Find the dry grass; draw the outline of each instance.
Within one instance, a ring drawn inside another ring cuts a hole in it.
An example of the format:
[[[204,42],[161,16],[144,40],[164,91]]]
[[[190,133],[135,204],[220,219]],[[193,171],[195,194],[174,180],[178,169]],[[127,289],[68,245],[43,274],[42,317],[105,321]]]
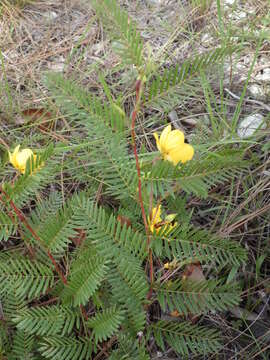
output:
[[[74,0],[59,2],[44,0],[46,1],[16,1],[7,5],[2,5],[2,17],[0,23],[0,45],[5,69],[0,78],[2,84],[7,81],[13,100],[13,112],[8,108],[7,115],[12,120],[13,115],[30,106],[39,106],[46,98],[46,92],[42,84],[42,78],[45,71],[59,71],[68,75],[73,74],[78,81],[89,87],[97,85],[96,81],[97,67],[108,72],[117,66],[118,60],[111,51],[107,41],[104,37],[102,28],[96,21],[87,1]],[[219,40],[218,32],[217,10],[214,3],[203,12],[201,7],[188,5],[183,1],[173,1],[122,1],[123,5],[127,7],[131,16],[135,18],[142,33],[148,50],[159,64],[181,62],[193,52],[201,52],[216,46]],[[261,28],[261,21],[267,11],[267,1],[247,2],[244,7],[249,13],[248,17],[231,24],[232,37],[234,32],[239,33],[239,23],[243,30],[248,23],[254,30]],[[250,64],[247,54],[254,53],[254,43],[250,40],[245,46],[246,51],[242,53],[243,58],[238,60],[236,65],[241,72],[237,75],[244,80]],[[265,50],[261,52],[261,56],[265,59],[269,53],[269,49],[266,44]],[[259,59],[254,71],[260,71],[265,63],[260,64]],[[6,110],[7,99],[1,99],[1,108]],[[252,32],[243,31],[246,36],[251,38]],[[20,4],[26,4],[23,8],[16,5]],[[231,13],[227,11],[228,17]]]
[[[62,1],[5,1],[1,6],[0,33],[0,61],[2,65],[0,73],[0,125],[2,132],[24,126],[23,110],[33,108],[54,107],[54,103],[43,84],[43,74],[48,71],[56,71],[72,77],[86,88],[99,92],[98,70],[111,77],[119,80],[117,91],[124,89],[127,95],[130,89],[129,77],[122,76],[119,66],[119,60],[112,51],[108,40],[89,5],[89,1],[76,0]],[[238,57],[225,64],[225,83],[236,96],[240,96],[258,43],[258,30],[265,30],[266,34],[250,80],[265,88],[265,97],[257,102],[244,103],[243,114],[259,112],[270,118],[264,105],[270,100],[270,84],[261,80],[259,75],[263,75],[264,70],[270,68],[270,45],[267,35],[270,25],[268,0],[248,0],[239,5],[227,7],[223,15],[225,27],[223,35],[220,27],[215,2],[202,8],[197,0],[192,2],[178,0],[166,1],[143,1],[121,0],[122,4],[136,21],[145,41],[146,48],[159,65],[180,63],[194,51],[201,52],[213,48],[230,35],[230,42],[241,45],[242,49]],[[243,269],[241,281],[245,288],[242,307],[259,315],[262,308],[269,315],[269,232],[270,209],[269,180],[270,167],[268,150],[262,153],[260,143],[269,143],[269,124],[267,130],[250,145],[250,152],[260,152],[259,161],[242,179],[221,189],[214,189],[207,202],[192,198],[189,202],[198,206],[197,221],[204,226],[212,228],[245,244],[249,249],[250,263],[247,269]],[[240,344],[239,358],[264,359],[264,349],[269,345],[267,336],[261,338],[258,329],[247,327],[244,320],[240,323],[228,316],[213,315],[210,320],[220,324],[228,337],[227,347],[231,350],[223,357],[229,359],[238,358],[233,352],[234,344]],[[174,110],[179,118],[193,117],[199,124],[208,113],[203,91],[187,106],[177,105]],[[219,88],[220,84],[216,82],[211,85],[217,103],[225,103],[228,109],[228,115],[232,114],[238,101],[229,95],[222,99]],[[66,133],[72,133],[63,118],[60,132],[55,126],[49,136],[65,141]],[[257,271],[258,258],[266,254],[264,266]],[[254,322],[262,327],[260,320],[269,325],[268,319],[259,318]],[[141,136],[151,145],[147,133]],[[50,121],[57,119],[58,108]],[[191,134],[194,129],[182,124]],[[11,139],[7,138],[3,141],[8,145]],[[200,124],[196,128],[197,134],[200,130]],[[206,124],[202,124],[202,134]]]
[[[21,10],[15,9],[11,9],[2,17],[1,24],[1,38],[0,46],[4,62],[5,74],[14,101],[13,105],[14,109],[17,113],[28,107],[38,106],[47,98],[42,83],[42,76],[47,71],[60,71],[68,74],[76,68],[77,74],[83,73],[89,65],[95,62],[91,49],[98,35],[98,27],[93,23],[94,19],[90,9],[76,1],[65,5],[61,2],[55,5],[55,2],[41,1],[32,5],[26,6]]]

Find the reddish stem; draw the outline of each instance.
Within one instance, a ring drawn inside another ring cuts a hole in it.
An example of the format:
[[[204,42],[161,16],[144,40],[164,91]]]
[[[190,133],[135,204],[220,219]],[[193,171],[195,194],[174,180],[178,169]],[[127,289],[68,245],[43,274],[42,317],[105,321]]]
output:
[[[33,249],[30,244],[27,243],[27,241],[26,241],[26,245],[32,258],[35,258],[35,254]],[[9,216],[11,220],[15,227],[16,224],[16,221],[11,211],[8,211],[8,216]],[[23,237],[23,235],[19,228],[18,230],[21,236],[22,239]],[[2,198],[0,196],[0,198],[2,202]]]
[[[88,320],[88,316],[86,311],[84,307],[81,305],[80,304],[80,308],[82,315],[86,321]]]
[[[8,200],[10,205],[14,211],[18,218],[25,226],[39,243],[42,244],[42,242],[40,238],[34,230],[30,225],[21,210],[17,208],[13,201],[9,198],[8,194],[0,187],[1,192],[5,195]],[[51,261],[54,266],[55,269],[62,281],[65,285],[67,284],[67,280],[64,274],[63,274],[55,260],[49,250],[46,250],[47,254]],[[5,203],[4,199],[0,196],[0,200],[5,204]]]
[[[147,219],[143,203],[142,192],[141,176],[141,172],[138,155],[136,145],[136,137],[135,128],[136,120],[139,104],[142,87],[142,83],[141,80],[137,80],[135,87],[136,91],[136,101],[134,109],[132,113],[131,132],[132,139],[133,151],[135,158],[138,177],[138,193],[142,216],[147,236],[147,246],[149,261],[149,268],[150,281],[152,285],[154,279],[153,274],[153,266],[152,251],[150,247],[150,239]],[[147,297],[149,300],[152,295],[152,290],[151,288]]]

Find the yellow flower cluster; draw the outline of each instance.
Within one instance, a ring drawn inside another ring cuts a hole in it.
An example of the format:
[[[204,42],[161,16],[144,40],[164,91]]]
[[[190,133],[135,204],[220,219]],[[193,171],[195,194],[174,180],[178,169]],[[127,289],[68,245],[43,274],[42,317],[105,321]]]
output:
[[[36,156],[31,149],[27,148],[22,150],[20,150],[20,145],[19,145],[14,149],[13,153],[10,153],[9,151],[9,160],[13,167],[23,174],[25,173],[27,161],[33,156],[35,162],[36,158]]]
[[[149,227],[151,232],[154,233],[158,233],[162,230],[162,234],[168,234],[176,225],[177,227],[177,222],[173,222],[176,216],[176,214],[171,214],[167,216],[166,216],[164,220],[162,220],[161,215],[161,205],[157,205],[159,206],[153,208],[149,217],[148,218]]]
[[[194,154],[194,150],[192,146],[184,142],[184,134],[179,130],[172,130],[169,124],[162,132],[160,138],[157,133],[153,133],[155,138],[157,147],[160,152],[165,160],[172,162],[176,166],[179,162],[184,163],[192,159]]]

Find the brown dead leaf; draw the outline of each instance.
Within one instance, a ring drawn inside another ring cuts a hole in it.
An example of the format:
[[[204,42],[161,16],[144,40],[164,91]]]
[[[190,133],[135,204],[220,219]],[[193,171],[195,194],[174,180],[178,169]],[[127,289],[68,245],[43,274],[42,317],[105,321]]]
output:
[[[77,235],[69,239],[78,247],[79,247],[85,239],[86,238],[86,234],[85,230],[81,229],[74,229],[77,233]]]
[[[196,282],[205,281],[206,279],[203,273],[200,263],[196,263],[188,265],[187,265],[185,270],[183,274],[183,280],[191,280],[192,282]]]
[[[43,108],[28,108],[30,109],[23,110],[20,114],[30,122],[36,122],[40,121],[42,122],[38,125],[41,130],[48,130],[49,124],[50,124],[50,120],[53,118],[52,113],[47,110]]]
[[[181,317],[181,314],[176,310],[175,310],[169,314],[171,315],[169,316],[176,317],[178,317],[176,318]]]
[[[183,280],[184,289],[187,291],[191,291],[192,289],[192,283],[206,281],[206,279],[203,273],[202,268],[199,262],[193,264],[187,265],[184,273],[182,278]],[[199,317],[200,316],[190,313],[189,312],[188,317],[192,323],[196,323],[198,321]],[[204,301],[203,296],[198,295],[197,299],[195,300],[200,302]]]
[[[123,227],[125,224],[127,228],[131,227],[132,223],[130,219],[127,217],[120,215],[117,216],[117,221],[119,221]]]

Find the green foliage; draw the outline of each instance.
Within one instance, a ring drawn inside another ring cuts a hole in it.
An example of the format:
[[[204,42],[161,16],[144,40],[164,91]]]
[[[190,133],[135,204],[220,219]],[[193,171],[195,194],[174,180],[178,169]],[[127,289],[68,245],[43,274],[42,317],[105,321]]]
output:
[[[211,263],[215,263],[219,265],[228,265],[226,264],[238,265],[246,261],[246,251],[235,242],[227,239],[225,240],[204,230],[194,228],[189,224],[185,224],[181,226],[177,226],[167,235],[163,235],[155,234],[152,244],[155,253],[160,256],[163,255],[171,260],[176,259],[185,263],[196,260],[197,261]]]
[[[65,79],[58,74],[47,74],[46,83],[57,96],[56,101],[59,106],[67,113],[69,117],[73,119],[77,122],[84,122],[89,125],[89,115],[97,122],[105,123],[113,129],[120,132],[124,130],[125,120],[126,122],[125,115],[122,114],[112,101],[109,105],[98,97],[87,93],[77,85],[73,79],[73,81]],[[94,133],[94,129],[92,129],[91,135],[94,136],[95,142],[97,137]],[[88,130],[91,130],[90,125]]]
[[[15,229],[14,225],[11,218],[8,215],[5,211],[1,210],[0,211],[0,241],[3,240],[5,241],[9,239],[10,236],[14,233]]]
[[[218,335],[216,331],[202,327],[189,324],[191,323],[183,322],[181,323],[175,322],[160,321],[152,325],[155,338],[158,345],[165,351],[165,341],[174,349],[180,354],[188,356],[190,352],[194,353],[205,354],[217,351],[221,345],[218,340]]]
[[[37,192],[53,181],[55,172],[57,168],[57,159],[51,159],[53,155],[53,146],[48,146],[42,154],[38,154],[36,159],[37,160],[33,161],[33,157],[27,161],[25,173],[24,175],[19,177],[12,185],[8,183],[4,183],[4,188],[10,198],[15,202],[17,206],[21,207],[26,204],[33,199]],[[41,165],[46,162],[46,167]]]
[[[119,334],[118,341],[118,348],[112,352],[111,356],[108,358],[111,360],[125,360],[129,359],[140,360],[150,360],[150,357],[146,350],[144,338],[137,339],[133,339],[135,338],[130,336],[125,332],[123,335],[123,332]]]
[[[187,59],[181,65],[177,65],[175,68],[165,69],[164,73],[160,75],[155,74],[154,78],[147,87],[144,99],[144,105],[148,107],[153,107],[162,110],[173,108],[175,106],[179,103],[179,95],[183,89],[187,100],[191,94],[197,90],[193,87],[189,88],[188,86],[196,75],[200,75],[200,72],[220,62],[225,55],[230,55],[236,48],[226,48],[222,47],[209,52],[198,55],[193,59]]]
[[[76,323],[78,327],[78,314],[73,309],[61,306],[53,305],[55,306],[44,307],[40,307],[19,311],[13,319],[14,323],[16,323],[18,329],[26,332],[30,334],[44,335],[49,336],[59,334],[63,335],[71,332]]]
[[[189,313],[194,314],[198,314],[213,310],[211,311],[217,310],[222,311],[234,306],[240,302],[239,293],[239,289],[231,284],[227,285],[221,285],[216,281],[213,280],[196,282],[188,280],[181,280],[183,281],[176,280],[176,281],[157,287],[157,297],[161,307],[165,311],[167,306],[171,312],[176,310],[181,314],[188,315]]]
[[[45,207],[39,214],[35,212],[31,222],[32,227],[40,239],[42,246],[46,249],[55,254],[59,255],[64,253],[70,243],[72,238],[76,236],[75,226],[76,224],[74,211],[73,210],[71,204],[67,203],[63,209],[56,210],[54,213],[52,210],[48,213],[48,209]],[[47,214],[44,214],[45,211]]]
[[[41,294],[45,294],[48,288],[52,286],[54,282],[54,275],[51,268],[43,264],[36,261],[32,261],[29,259],[17,258],[13,254],[9,256],[1,256],[0,269],[1,293],[5,293],[12,294],[21,298],[25,298],[30,299],[39,297]]]
[[[96,343],[107,340],[108,338],[112,336],[119,327],[124,318],[124,314],[122,310],[117,308],[114,306],[103,310],[105,311],[101,313],[97,313],[94,317],[89,319],[87,323],[89,327],[93,329],[93,334],[95,338]]]
[[[87,303],[89,299],[95,292],[100,285],[107,271],[106,265],[104,261],[101,257],[94,257],[93,254],[91,259],[91,257],[84,262],[82,261],[78,261],[74,263],[71,269],[71,273],[68,284],[65,288],[61,296],[64,302],[73,302],[74,306],[79,305],[83,305]]]
[[[216,352],[220,348],[219,334],[212,323],[212,328],[191,323],[188,319],[189,314],[200,316],[214,310],[220,312],[240,303],[239,285],[226,284],[225,274],[219,281],[220,270],[230,266],[241,267],[247,259],[246,250],[238,243],[221,237],[206,226],[193,223],[192,216],[197,210],[189,199],[207,201],[210,190],[228,183],[244,172],[248,163],[245,143],[239,145],[236,141],[213,143],[208,138],[204,141],[193,138],[195,153],[194,160],[175,166],[161,159],[160,154],[148,152],[140,143],[145,138],[131,135],[130,117],[125,114],[134,84],[123,94],[118,94],[116,88],[110,86],[105,77],[100,76],[100,94],[90,94],[72,80],[53,74],[46,77],[46,85],[72,131],[70,139],[64,144],[51,145],[27,161],[25,175],[8,171],[1,189],[0,218],[0,240],[3,251],[0,257],[1,304],[0,315],[4,320],[0,328],[2,353],[10,359],[29,359],[84,360],[104,356],[102,348],[111,360],[150,360],[152,347],[166,351],[172,348],[175,356]],[[180,66],[154,72],[156,66],[144,59],[144,45],[135,24],[115,0],[92,0],[92,4],[97,16],[110,31],[114,47],[123,59],[124,69],[134,67],[138,78],[135,110],[138,116],[145,116],[148,109],[168,110],[179,98],[179,93],[194,85],[196,76],[217,64],[235,50],[222,47],[187,60]],[[171,222],[166,219],[151,232],[149,225],[151,210],[162,202],[164,212],[172,213],[178,223],[169,231],[165,231]],[[186,265],[196,262],[208,268],[205,281],[193,281],[181,279]],[[176,272],[164,271],[164,261],[176,262],[179,266]],[[169,313],[177,310],[184,319],[170,319]],[[137,133],[142,129],[136,124],[135,129]],[[201,316],[201,322],[205,325],[207,321]]]
[[[92,174],[91,179],[94,179],[105,184],[107,193],[120,199],[132,197],[134,200],[137,186],[137,176],[134,159],[128,153],[128,149],[125,132],[114,132],[110,126],[112,119],[117,119],[114,106],[110,106],[110,110],[100,110],[109,105],[101,105],[99,99],[89,96],[81,89],[72,82],[51,74],[47,80],[47,84],[57,97],[57,100],[63,111],[72,119],[76,120],[76,125],[80,124],[86,131],[88,142],[83,146],[88,148],[80,156],[80,160],[88,164],[85,166]],[[80,169],[76,168],[76,172],[75,176],[81,177]],[[91,162],[89,162],[89,152],[91,152]]]
[[[63,360],[83,360],[92,359],[91,355],[92,349],[90,340],[84,339],[76,339],[72,337],[57,336],[56,335],[52,337],[44,337],[40,345],[39,350],[44,357],[48,359]]]
[[[74,305],[80,304],[84,304],[101,283],[106,274],[108,282],[111,287],[112,297],[113,302],[121,305],[127,308],[129,324],[135,332],[139,331],[143,328],[145,321],[145,313],[142,307],[148,288],[144,273],[141,267],[142,262],[145,258],[146,250],[145,240],[141,234],[132,232],[132,230],[122,226],[111,213],[109,217],[103,209],[98,207],[92,202],[82,196],[77,198],[76,209],[77,221],[77,226],[88,228],[85,245],[78,253],[72,265],[70,275],[70,281],[63,293],[63,299],[73,298]]]
[[[167,191],[173,193],[173,189],[177,187],[189,194],[193,194],[203,198],[207,198],[208,192],[211,188],[237,177],[247,166],[249,162],[242,159],[244,155],[243,151],[236,149],[224,148],[215,152],[216,153],[210,152],[200,153],[200,157],[192,161],[182,165],[180,169],[173,166],[169,161],[159,161],[152,167],[150,171],[145,174],[144,179],[146,183],[150,183],[154,194],[162,193],[163,194]]]
[[[30,360],[34,359],[33,352],[34,347],[35,343],[35,339],[33,335],[29,334],[22,330],[22,331],[18,330],[14,335],[12,352],[9,356],[10,359]]]
[[[143,43],[141,38],[137,30],[135,24],[124,10],[120,8],[115,0],[104,0],[100,1],[94,0],[91,3],[98,14],[100,18],[106,20],[104,23],[110,26],[110,32],[116,39],[114,46],[114,50],[121,56],[123,61],[128,64],[134,64],[139,68],[143,63],[142,51],[143,49]]]

